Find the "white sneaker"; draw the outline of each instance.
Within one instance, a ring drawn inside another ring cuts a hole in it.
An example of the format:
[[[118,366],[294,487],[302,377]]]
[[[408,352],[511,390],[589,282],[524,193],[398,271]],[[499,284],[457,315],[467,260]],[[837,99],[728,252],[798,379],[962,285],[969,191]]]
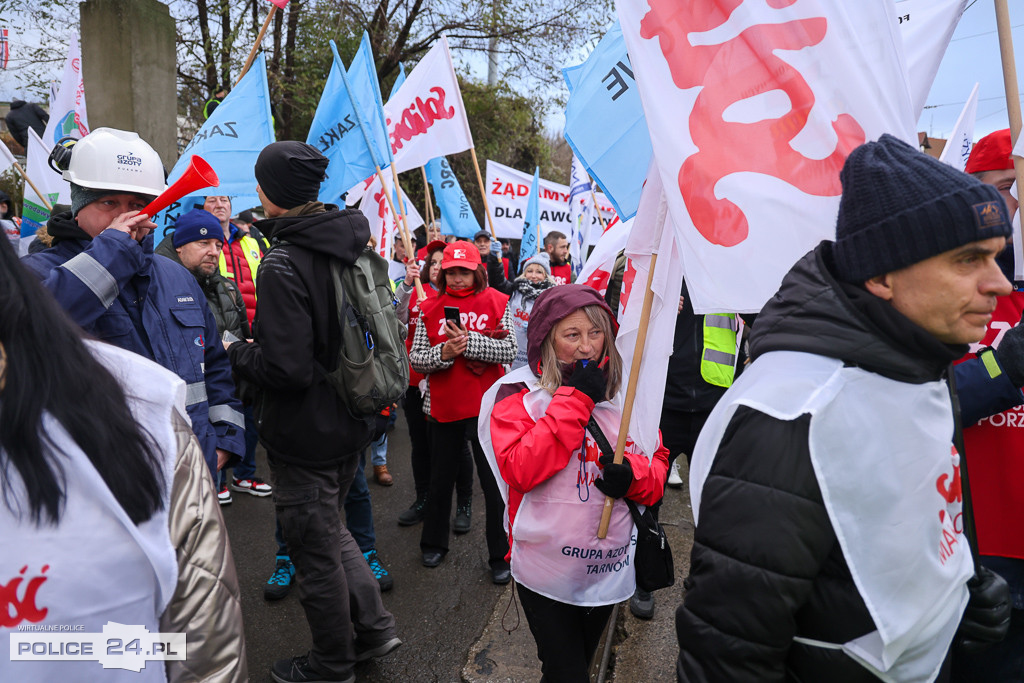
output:
[[[667,483],[668,486],[674,488],[681,488],[683,485],[683,481],[680,476],[679,471],[679,465],[678,461],[674,461],[671,467],[668,478]]]

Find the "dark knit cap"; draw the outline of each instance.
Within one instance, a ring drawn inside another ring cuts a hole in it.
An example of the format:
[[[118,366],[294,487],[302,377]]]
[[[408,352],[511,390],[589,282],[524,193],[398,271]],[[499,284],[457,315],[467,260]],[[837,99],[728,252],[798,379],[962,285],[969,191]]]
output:
[[[70,183],[71,209],[73,218],[77,217],[78,212],[86,206],[106,196],[122,194],[133,194],[148,203],[153,200],[156,196],[148,196],[135,193],[126,193],[122,190],[110,190],[86,188],[74,183]]]
[[[238,218],[241,222],[253,224],[254,220],[253,215],[251,210],[247,209],[238,214]]]
[[[217,239],[223,242],[224,233],[218,218],[208,211],[201,209],[194,209],[177,218],[172,240],[175,248],[191,242],[209,239]]]
[[[901,269],[963,245],[995,237],[1010,237],[1011,224],[1003,199],[996,189],[917,150],[893,136],[885,134],[876,142],[868,142],[855,149],[848,157],[840,175],[843,190],[837,220],[834,253],[837,278],[857,285],[873,277]]]
[[[284,209],[290,209],[317,200],[321,183],[326,177],[325,171],[330,161],[312,145],[297,141],[282,141],[270,144],[261,151],[255,166],[255,175],[260,187],[267,198],[276,205]]]

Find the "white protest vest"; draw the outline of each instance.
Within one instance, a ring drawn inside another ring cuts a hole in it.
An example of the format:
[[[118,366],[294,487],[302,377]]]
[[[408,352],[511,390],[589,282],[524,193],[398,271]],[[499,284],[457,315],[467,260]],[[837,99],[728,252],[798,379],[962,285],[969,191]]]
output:
[[[516,515],[512,535],[511,571],[517,582],[538,593],[557,601],[580,606],[608,605],[628,599],[636,589],[633,559],[635,548],[635,528],[626,502],[615,500],[606,539],[599,539],[596,535],[606,497],[592,484],[601,471],[596,462],[601,453],[588,431],[585,446],[575,450],[565,469],[525,494]],[[525,383],[530,390],[523,401],[527,411],[534,420],[542,418],[553,396],[538,385],[536,376],[525,366],[505,376],[487,391],[482,401],[478,429],[478,437],[507,506],[508,488],[499,471],[490,437],[490,417],[499,388],[506,384]],[[602,402],[595,407],[593,415],[611,444],[615,443],[621,415],[611,402]],[[637,453],[635,444],[629,439],[626,451]]]
[[[536,299],[524,300],[522,292],[516,291],[511,295],[508,305],[511,311],[513,329],[518,343],[517,354],[511,365],[511,369],[515,370],[528,364],[528,348],[527,331],[531,311]]]
[[[719,402],[698,439],[691,467],[690,485],[695,520],[698,524],[702,491],[723,434],[736,409],[743,405],[784,421],[810,413],[809,444],[811,460],[827,512],[856,585],[878,630],[844,644],[831,644],[799,639],[807,644],[841,649],[882,680],[904,683],[935,680],[968,600],[967,582],[974,570],[967,542],[962,533],[962,498],[959,494],[959,458],[951,447],[955,424],[945,381],[914,384],[900,382],[814,354],[783,351],[765,354],[748,368]]]
[[[177,580],[176,554],[170,542],[168,511],[177,444],[171,421],[173,412],[184,415],[185,383],[171,372],[134,353],[97,342],[86,342],[91,352],[122,383],[133,417],[144,427],[157,446],[165,493],[162,508],[138,527],[129,519],[89,460],[54,417],[44,413],[42,427],[59,452],[64,473],[66,500],[59,524],[35,526],[27,515],[20,520],[0,502],[0,587],[19,577],[23,578],[15,592],[18,604],[6,603],[8,629],[17,630],[19,625],[47,624],[81,626],[86,633],[102,633],[107,622],[143,626],[153,633],[160,632],[159,621],[174,592]],[[63,683],[94,681],[166,681],[164,663],[152,660],[141,672],[103,668],[97,661],[13,661],[0,656],[0,680],[59,680]],[[24,487],[16,475],[12,483],[15,494],[24,500]]]

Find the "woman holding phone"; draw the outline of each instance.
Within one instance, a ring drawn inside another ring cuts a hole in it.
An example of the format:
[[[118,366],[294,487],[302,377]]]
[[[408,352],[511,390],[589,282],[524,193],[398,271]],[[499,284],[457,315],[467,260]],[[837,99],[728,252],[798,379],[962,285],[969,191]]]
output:
[[[427,391],[422,408],[430,423],[431,471],[421,539],[422,564],[427,567],[438,567],[448,550],[450,513],[459,455],[466,440],[470,440],[486,505],[486,534],[492,582],[506,584],[511,577],[506,556],[508,544],[503,527],[504,506],[493,475],[485,460],[477,436],[477,420],[481,398],[490,386],[505,374],[501,365],[510,363],[516,355],[516,342],[506,310],[507,296],[487,287],[486,273],[476,246],[463,240],[446,245],[443,252],[438,296],[423,302],[410,354],[411,368],[427,376]]]

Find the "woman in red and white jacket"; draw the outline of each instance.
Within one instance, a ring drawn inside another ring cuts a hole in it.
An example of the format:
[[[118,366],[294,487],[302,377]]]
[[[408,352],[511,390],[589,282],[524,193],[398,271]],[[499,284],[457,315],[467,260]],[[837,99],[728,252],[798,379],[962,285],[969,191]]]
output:
[[[616,324],[611,311],[594,288],[571,284],[547,289],[536,298],[527,332],[527,365],[507,375],[486,393],[481,406],[479,436],[508,506],[511,568],[528,623],[535,638],[545,681],[587,681],[589,665],[613,605],[630,597],[635,589],[633,521],[623,497],[647,506],[661,500],[668,470],[667,449],[660,444],[652,455],[645,454],[628,438],[622,464],[613,464],[611,455],[603,456],[586,426],[592,417],[611,443],[616,443],[621,414],[613,400],[621,387],[622,361],[614,346]],[[615,499],[607,535],[603,540],[596,536],[606,495]]]
[[[487,287],[486,274],[476,247],[465,240],[447,244],[443,252],[438,296],[423,302],[410,354],[411,368],[427,376],[427,391],[422,408],[430,420],[431,462],[430,483],[421,538],[422,565],[429,567],[438,567],[448,550],[449,517],[458,464],[458,456],[466,440],[470,440],[486,505],[486,532],[492,581],[498,584],[508,583],[511,578],[506,556],[509,543],[503,529],[504,505],[492,472],[485,459],[477,437],[477,421],[481,399],[488,388],[505,373],[501,365],[511,363],[516,353],[516,342],[506,310],[507,296]],[[445,307],[459,308],[461,325],[457,326],[445,318]]]

